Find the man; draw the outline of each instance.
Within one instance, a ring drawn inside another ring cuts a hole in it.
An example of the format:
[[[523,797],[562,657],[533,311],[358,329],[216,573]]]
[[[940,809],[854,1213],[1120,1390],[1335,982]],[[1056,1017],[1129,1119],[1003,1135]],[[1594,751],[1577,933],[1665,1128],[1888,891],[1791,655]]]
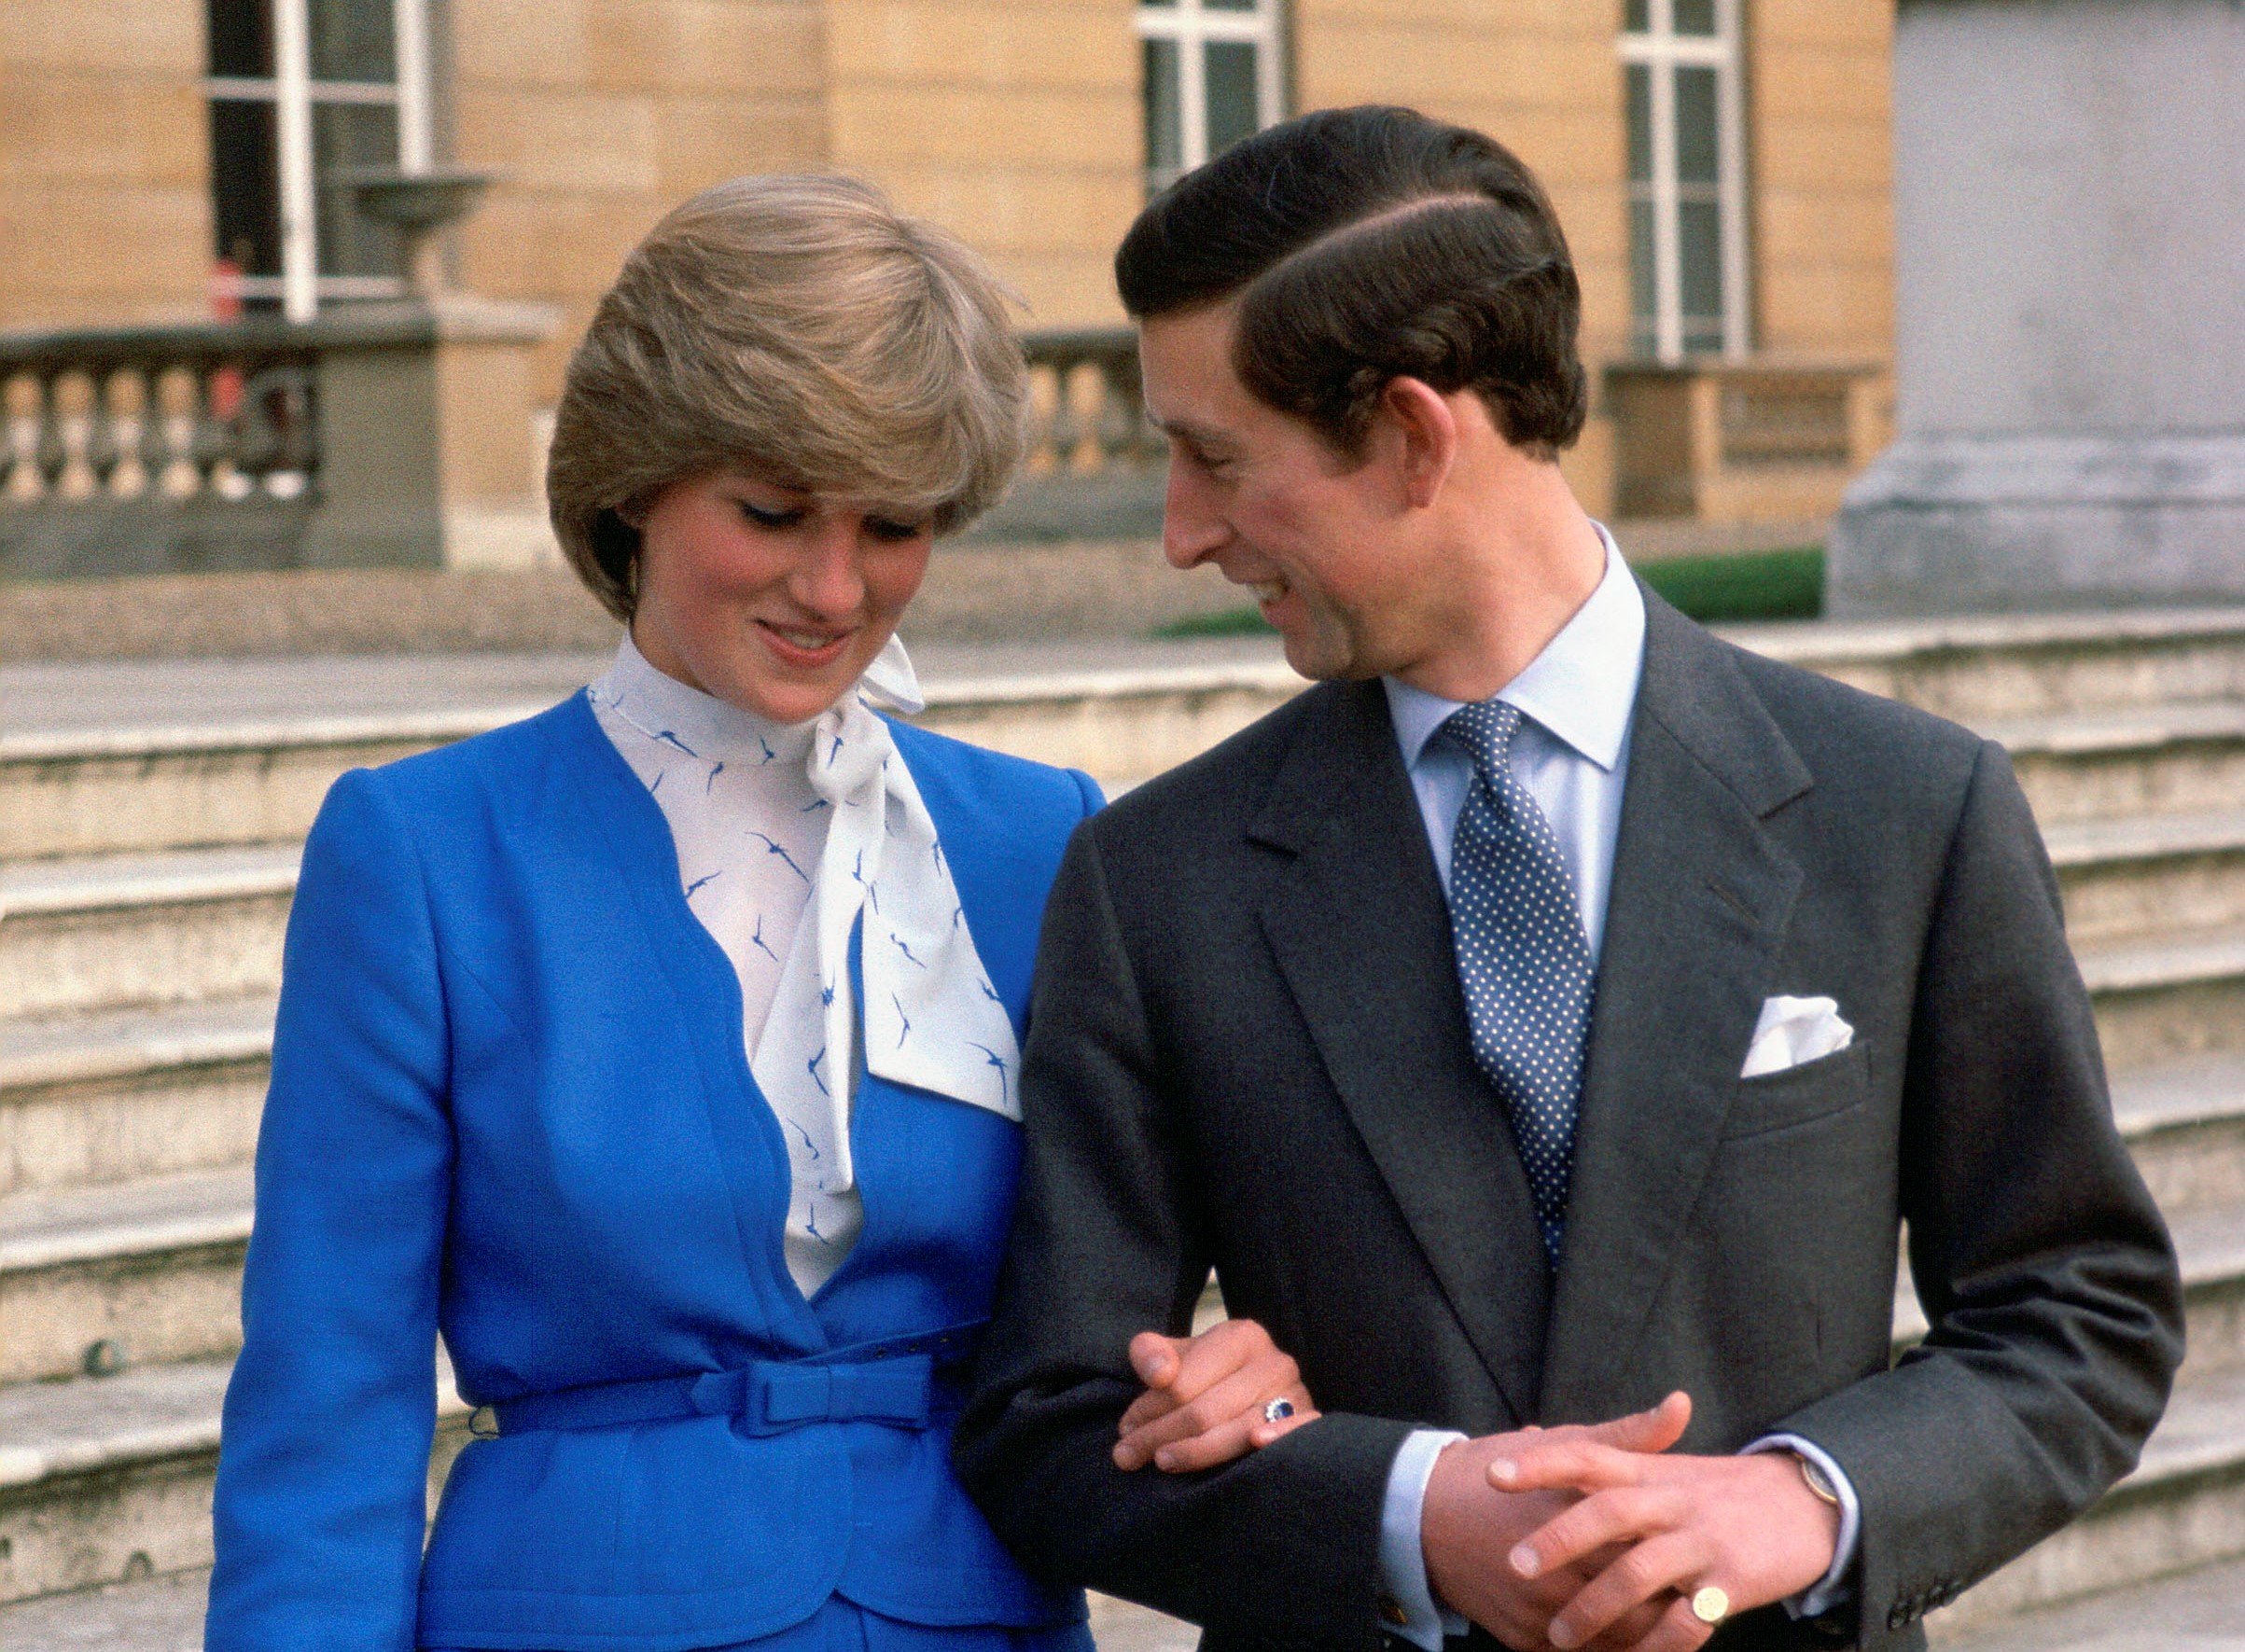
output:
[[[1576,276],[1549,203],[1521,164],[1490,139],[1392,108],[1305,116],[1239,146],[1150,205],[1117,255],[1122,300],[1140,324],[1147,407],[1172,439],[1165,550],[1252,589],[1313,690],[1214,751],[1130,795],[1078,831],[1050,901],[1023,1082],[1027,1134],[1020,1223],[959,1461],[999,1531],[1030,1564],[1202,1622],[1213,1647],[1438,1645],[1446,1629],[1527,1646],[1768,1646],[1918,1645],[1916,1619],[2074,1516],[2133,1464],[2180,1361],[2180,1286],[2163,1227],[2111,1123],[2094,1028],[2036,831],[2001,750],[1947,724],[1724,646],[1636,584],[1555,463],[1584,419]],[[1141,1408],[1116,1437],[1139,1376],[1171,1381],[1174,1354],[1130,1332],[1152,1319],[1180,1330],[1212,1264],[1231,1312],[1262,1320],[1296,1358],[1323,1416],[1233,1465],[1199,1476],[1132,1474],[1169,1424]],[[1889,1369],[1898,1234],[1903,1224],[1931,1335]],[[1658,1407],[1596,1435],[1519,1433]]]

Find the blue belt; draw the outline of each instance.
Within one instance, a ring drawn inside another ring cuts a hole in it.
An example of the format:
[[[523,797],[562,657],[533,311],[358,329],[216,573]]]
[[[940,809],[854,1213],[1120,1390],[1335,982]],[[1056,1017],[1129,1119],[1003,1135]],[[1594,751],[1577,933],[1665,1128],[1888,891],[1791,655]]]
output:
[[[869,1422],[912,1430],[926,1430],[939,1412],[938,1371],[966,1363],[986,1321],[973,1321],[927,1333],[860,1343],[797,1359],[756,1361],[742,1368],[648,1380],[588,1385],[481,1406],[469,1417],[470,1431],[481,1438],[541,1430],[583,1430],[704,1416],[732,1416],[749,1436],[768,1436],[818,1423]]]

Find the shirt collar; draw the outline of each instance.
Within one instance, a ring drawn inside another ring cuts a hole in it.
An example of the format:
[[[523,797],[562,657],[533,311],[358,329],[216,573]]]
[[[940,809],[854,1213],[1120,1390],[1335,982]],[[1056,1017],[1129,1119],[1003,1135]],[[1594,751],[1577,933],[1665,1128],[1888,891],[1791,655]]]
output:
[[[1579,610],[1526,669],[1496,695],[1602,770],[1611,771],[1619,761],[1634,706],[1642,664],[1646,615],[1642,595],[1607,529],[1595,523],[1608,555],[1602,580]],[[1461,704],[1390,678],[1384,679],[1393,725],[1407,766],[1415,765],[1430,737]]]

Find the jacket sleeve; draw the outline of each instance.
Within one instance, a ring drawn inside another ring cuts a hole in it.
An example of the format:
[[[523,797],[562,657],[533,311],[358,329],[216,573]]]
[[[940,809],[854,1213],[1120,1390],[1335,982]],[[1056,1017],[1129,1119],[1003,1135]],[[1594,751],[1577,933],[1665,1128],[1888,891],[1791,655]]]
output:
[[[1023,1078],[1025,1149],[1016,1224],[973,1398],[956,1434],[956,1464],[1000,1535],[1029,1568],[1059,1582],[1088,1585],[1212,1628],[1374,1648],[1380,1637],[1380,1521],[1388,1467],[1410,1424],[1333,1413],[1221,1468],[1190,1476],[1119,1469],[1110,1457],[1121,1415],[1141,1388],[1126,1362],[1129,1338],[1149,1327],[1182,1333],[1209,1271],[1211,1251],[1186,1135],[1164,1093],[1155,1043],[1111,905],[1093,831],[1079,828],[1067,853],[1047,909]]]
[[[453,1153],[447,1105],[448,1034],[427,896],[411,830],[378,772],[355,771],[333,787],[310,835],[287,933],[272,1076],[258,1146],[256,1219],[243,1285],[244,1346],[227,1393],[215,1510],[216,1552],[206,1631],[209,1652],[348,1647],[409,1652],[412,1645],[435,1405],[434,1360],[439,1271]]]
[[[2161,1218],[2113,1124],[2090,1000],[2066,943],[2057,885],[2026,800],[2000,746],[1983,744],[1956,826],[1922,956],[1904,1082],[1901,1191],[1913,1277],[1931,1330],[1892,1370],[1854,1383],[1777,1425],[1820,1444],[1851,1478],[1861,1502],[1860,1633],[1867,1652],[2079,1514],[2132,1466],[2163,1409],[2182,1352],[2182,1300],[2175,1257]]]

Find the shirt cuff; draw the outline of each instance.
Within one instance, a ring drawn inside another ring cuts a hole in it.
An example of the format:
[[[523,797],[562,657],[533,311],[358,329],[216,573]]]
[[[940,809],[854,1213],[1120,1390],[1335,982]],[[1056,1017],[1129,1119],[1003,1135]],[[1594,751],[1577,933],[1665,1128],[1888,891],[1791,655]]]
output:
[[[1423,1500],[1436,1460],[1444,1448],[1468,1437],[1460,1433],[1418,1428],[1407,1437],[1393,1460],[1385,1493],[1379,1548],[1380,1564],[1389,1609],[1386,1614],[1387,1631],[1427,1652],[1440,1652],[1444,1634],[1464,1634],[1468,1627],[1464,1617],[1435,1603],[1426,1570],[1422,1538]]]
[[[1848,1477],[1822,1449],[1796,1434],[1777,1434],[1760,1437],[1743,1449],[1742,1455],[1781,1451],[1795,1454],[1820,1468],[1839,1497],[1840,1521],[1834,1562],[1822,1578],[1812,1587],[1782,1603],[1792,1618],[1818,1617],[1848,1601],[1852,1592],[1845,1579],[1855,1560],[1861,1531],[1860,1501]],[[1391,1479],[1389,1497],[1392,1507],[1393,1491]]]

